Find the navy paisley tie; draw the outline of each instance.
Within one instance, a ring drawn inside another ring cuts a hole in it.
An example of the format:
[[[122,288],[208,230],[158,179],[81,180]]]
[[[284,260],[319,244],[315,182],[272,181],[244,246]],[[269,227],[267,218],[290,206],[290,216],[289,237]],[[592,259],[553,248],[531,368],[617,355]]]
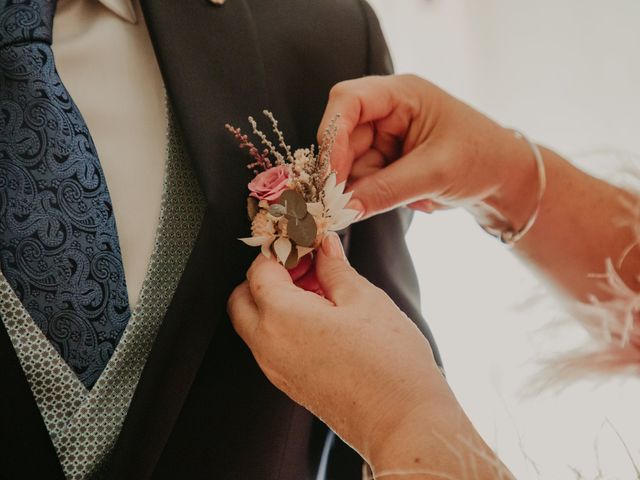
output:
[[[52,26],[56,0],[0,0],[0,266],[4,275],[32,318],[86,387],[91,388],[100,376],[120,339],[131,315],[113,209],[104,174],[86,124],[57,73],[51,48]]]

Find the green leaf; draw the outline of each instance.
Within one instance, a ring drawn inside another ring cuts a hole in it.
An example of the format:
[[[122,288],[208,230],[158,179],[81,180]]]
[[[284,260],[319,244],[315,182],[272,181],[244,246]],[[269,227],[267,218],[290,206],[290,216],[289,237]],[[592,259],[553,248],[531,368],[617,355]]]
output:
[[[259,203],[257,199],[253,197],[248,197],[247,200],[247,209],[248,215],[250,220],[253,221],[253,220],[259,211]]]
[[[290,218],[287,227],[287,231],[288,235],[295,244],[304,247],[312,247],[315,243],[317,235],[317,226],[314,217],[311,215],[307,215],[302,219]]]
[[[280,217],[285,215],[286,213],[286,209],[284,205],[278,204],[274,204],[269,207],[269,213],[274,216],[276,217]]]
[[[286,213],[287,217],[291,217],[297,219],[303,219],[307,214],[307,206],[304,197],[298,192],[294,190],[286,190],[281,196],[278,202],[286,208]]]

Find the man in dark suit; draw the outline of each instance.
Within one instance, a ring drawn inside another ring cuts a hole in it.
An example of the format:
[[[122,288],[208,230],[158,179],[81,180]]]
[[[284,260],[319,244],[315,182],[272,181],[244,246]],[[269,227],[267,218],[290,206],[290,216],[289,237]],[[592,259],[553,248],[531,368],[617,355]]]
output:
[[[206,0],[140,0],[141,6],[177,128],[204,199],[204,214],[190,255],[155,337],[115,444],[105,457],[102,467],[86,478],[125,479],[205,479],[298,480],[315,478],[323,452],[329,452],[326,478],[355,480],[361,476],[361,459],[344,444],[327,442],[327,429],[269,383],[258,368],[248,349],[235,334],[226,315],[226,301],[231,291],[242,279],[256,252],[236,240],[247,235],[249,223],[245,215],[246,187],[250,174],[233,138],[222,128],[226,122],[243,126],[246,117],[266,109],[273,111],[292,146],[312,144],[332,85],[346,79],[392,73],[391,61],[377,19],[365,0],[229,0],[219,7]],[[10,336],[0,322],[0,479],[62,479],[65,474],[23,369]],[[410,223],[410,213],[401,209],[354,225],[341,235],[351,263],[358,271],[385,290],[430,339],[431,335],[420,313],[418,284],[403,237]]]

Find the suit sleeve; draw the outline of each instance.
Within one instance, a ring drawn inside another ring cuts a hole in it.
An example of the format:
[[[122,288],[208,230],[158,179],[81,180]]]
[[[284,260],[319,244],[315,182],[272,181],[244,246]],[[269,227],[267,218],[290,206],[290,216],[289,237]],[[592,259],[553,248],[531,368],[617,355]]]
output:
[[[428,340],[431,346],[437,363],[442,367],[440,355],[432,334],[422,315],[420,301],[420,292],[416,273],[404,238],[412,220],[413,213],[409,209],[401,208],[353,225],[349,234],[348,245],[349,259],[354,268],[374,284],[383,289],[401,309],[411,318]],[[360,0],[367,27],[368,42],[367,61],[369,75],[387,75],[393,73],[391,57],[378,20],[372,9],[364,0]]]

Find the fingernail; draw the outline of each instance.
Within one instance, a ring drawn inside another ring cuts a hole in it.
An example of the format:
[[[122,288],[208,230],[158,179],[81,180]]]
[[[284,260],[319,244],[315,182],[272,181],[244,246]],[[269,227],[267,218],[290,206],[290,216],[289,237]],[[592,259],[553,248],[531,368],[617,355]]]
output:
[[[323,241],[322,246],[323,253],[329,257],[333,258],[337,258],[346,259],[343,247],[338,235],[334,232],[330,232]]]
[[[424,200],[416,202],[415,202],[409,205],[410,208],[426,213],[430,214],[434,212],[435,208],[434,203],[430,200]]]
[[[364,205],[359,199],[355,198],[350,200],[347,204],[345,208],[355,210],[359,212],[356,218],[356,221],[361,219],[363,217],[365,209]]]

